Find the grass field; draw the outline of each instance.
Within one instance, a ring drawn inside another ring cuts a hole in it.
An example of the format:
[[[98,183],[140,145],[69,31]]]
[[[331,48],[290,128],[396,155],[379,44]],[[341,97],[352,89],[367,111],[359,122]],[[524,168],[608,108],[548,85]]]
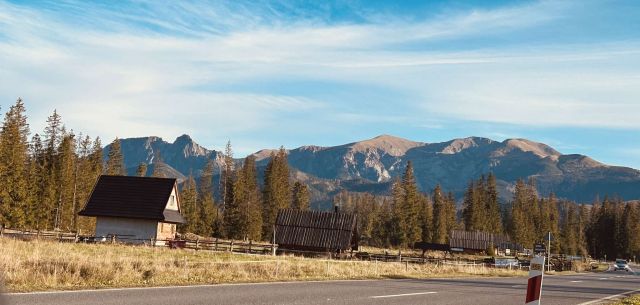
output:
[[[348,279],[411,278],[483,276],[505,276],[526,275],[524,271],[485,268],[481,266],[464,266],[425,264],[379,263],[368,261],[333,261],[286,256],[269,256],[234,254],[223,252],[197,251],[122,245],[61,243],[46,241],[22,241],[6,238],[0,238],[0,268],[3,272],[7,291],[17,292],[120,287],[133,287],[274,281]]]
[[[634,295],[618,301],[609,304],[614,305],[640,305],[640,295]]]

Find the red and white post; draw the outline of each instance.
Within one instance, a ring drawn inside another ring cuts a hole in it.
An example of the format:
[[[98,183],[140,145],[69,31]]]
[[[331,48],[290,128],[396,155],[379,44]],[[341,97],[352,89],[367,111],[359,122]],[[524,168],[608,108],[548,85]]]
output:
[[[530,269],[527,290],[525,305],[540,305],[541,290],[543,278],[545,258],[544,256],[535,256],[530,263]]]

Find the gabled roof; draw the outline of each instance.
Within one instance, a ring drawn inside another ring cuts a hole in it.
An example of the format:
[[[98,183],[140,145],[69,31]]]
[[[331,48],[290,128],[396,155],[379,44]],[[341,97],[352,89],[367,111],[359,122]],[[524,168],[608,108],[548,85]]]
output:
[[[119,176],[114,176],[102,175],[97,182],[89,199],[83,210],[78,213],[82,216],[93,216],[133,218],[154,220],[173,223],[184,223],[184,219],[178,211],[165,210],[169,197],[176,186],[176,179],[143,177]]]
[[[357,236],[353,237],[356,231],[356,214],[315,211],[304,211],[292,209],[285,209],[279,211],[277,216],[275,228],[276,232],[276,243],[280,248],[287,249],[312,250],[348,250],[353,246],[357,247]]]

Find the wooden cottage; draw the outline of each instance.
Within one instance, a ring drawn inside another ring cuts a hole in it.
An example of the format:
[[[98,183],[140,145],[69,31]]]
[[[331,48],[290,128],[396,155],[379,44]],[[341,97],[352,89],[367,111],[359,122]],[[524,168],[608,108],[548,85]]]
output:
[[[176,232],[176,224],[185,222],[181,212],[176,179],[143,177],[117,176],[102,175],[98,180],[86,205],[79,215],[84,216],[96,217],[95,236],[114,237],[119,241],[131,243],[148,243],[152,240],[159,240],[174,239]]]
[[[279,210],[277,217],[275,227],[275,241],[279,249],[316,252],[342,252],[350,250],[357,250],[359,238],[357,231],[357,222],[355,214],[342,213],[338,212],[306,211],[291,209]]]

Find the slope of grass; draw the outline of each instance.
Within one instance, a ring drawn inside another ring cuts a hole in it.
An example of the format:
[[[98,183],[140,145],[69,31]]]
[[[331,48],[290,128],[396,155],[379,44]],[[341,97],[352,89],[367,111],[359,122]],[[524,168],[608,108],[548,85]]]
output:
[[[180,285],[300,280],[410,278],[481,276],[504,276],[525,275],[524,271],[490,269],[479,266],[463,266],[430,264],[418,265],[399,263],[379,263],[367,261],[332,261],[286,256],[267,256],[235,254],[220,252],[181,250],[135,246],[99,244],[74,244],[45,241],[21,241],[0,237],[0,268],[3,272],[7,290],[15,292],[119,287],[134,287]]]
[[[640,295],[634,295],[618,301],[609,304],[614,305],[640,305]]]

